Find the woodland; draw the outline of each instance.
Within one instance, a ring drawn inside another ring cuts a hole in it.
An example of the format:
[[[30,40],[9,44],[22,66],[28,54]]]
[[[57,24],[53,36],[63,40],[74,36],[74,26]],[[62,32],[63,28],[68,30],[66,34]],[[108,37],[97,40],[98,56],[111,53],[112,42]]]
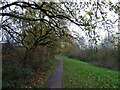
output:
[[[82,87],[82,83],[80,84],[78,82],[73,84],[69,84],[66,71],[72,67],[77,66],[77,63],[72,62],[71,64],[68,59],[77,59],[78,63],[82,62],[83,67],[88,65],[83,63],[88,63],[93,66],[103,68],[114,71],[113,73],[119,72],[120,61],[120,35],[119,30],[120,8],[120,2],[113,3],[112,0],[97,0],[77,2],[61,2],[60,0],[57,2],[52,2],[48,1],[44,2],[40,1],[24,0],[10,2],[9,0],[0,1],[0,17],[1,21],[0,27],[1,29],[0,42],[2,45],[2,56],[0,56],[2,59],[2,88],[46,88],[47,86],[46,82],[51,74],[54,70],[56,66],[58,59],[63,61],[63,72],[65,80],[64,88],[70,88],[73,86],[79,87],[80,86]],[[117,77],[118,83],[112,81],[108,83],[108,88],[119,87],[119,76]],[[112,17],[108,19],[108,12],[111,12],[118,16],[118,18]],[[100,38],[103,36],[99,33],[101,32],[106,33],[104,38]],[[70,71],[68,75],[73,75],[71,78],[75,76]],[[83,85],[84,88],[92,88],[87,86]],[[88,82],[85,77],[83,81]],[[77,77],[72,81],[78,80]],[[73,29],[69,28],[74,25]],[[80,68],[78,64],[78,72]],[[73,71],[78,75],[77,71]],[[69,68],[68,64],[72,65]],[[88,67],[84,67],[89,69],[89,64]],[[104,75],[105,71],[101,74]],[[79,86],[75,86],[78,84]]]

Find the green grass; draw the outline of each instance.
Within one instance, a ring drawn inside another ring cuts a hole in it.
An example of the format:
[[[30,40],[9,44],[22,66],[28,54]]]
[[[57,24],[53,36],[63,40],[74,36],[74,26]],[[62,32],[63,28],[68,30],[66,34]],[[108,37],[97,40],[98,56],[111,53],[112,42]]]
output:
[[[118,87],[120,84],[120,82],[118,80],[118,74],[120,75],[117,71],[110,70],[105,68],[102,68],[91,65],[91,64],[76,60],[77,59],[71,59],[64,56],[57,56],[57,58],[62,59],[64,63],[63,70],[64,71],[63,74],[64,74],[63,76],[64,88],[118,88]]]

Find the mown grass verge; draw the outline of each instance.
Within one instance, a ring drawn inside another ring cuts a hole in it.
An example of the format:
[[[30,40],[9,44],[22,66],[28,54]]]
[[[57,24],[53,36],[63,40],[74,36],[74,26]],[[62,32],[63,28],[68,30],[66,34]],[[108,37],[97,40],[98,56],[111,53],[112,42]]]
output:
[[[79,61],[75,59],[68,58],[64,56],[58,56],[56,57],[62,59],[64,63],[63,69],[64,73],[63,71],[64,76],[63,74],[64,77],[63,78],[64,88],[118,88],[120,84],[119,79],[120,73],[116,71],[111,70],[104,68],[97,67],[92,65],[91,64],[80,61]]]

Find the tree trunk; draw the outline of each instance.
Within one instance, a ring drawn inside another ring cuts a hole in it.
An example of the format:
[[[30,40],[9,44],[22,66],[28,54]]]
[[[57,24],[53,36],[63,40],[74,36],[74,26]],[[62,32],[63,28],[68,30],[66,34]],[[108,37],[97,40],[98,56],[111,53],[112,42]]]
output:
[[[34,52],[34,50],[27,50],[25,51],[25,55],[24,58],[20,61],[20,65],[21,63],[24,69],[25,68],[29,66],[31,61],[32,61],[32,57]]]

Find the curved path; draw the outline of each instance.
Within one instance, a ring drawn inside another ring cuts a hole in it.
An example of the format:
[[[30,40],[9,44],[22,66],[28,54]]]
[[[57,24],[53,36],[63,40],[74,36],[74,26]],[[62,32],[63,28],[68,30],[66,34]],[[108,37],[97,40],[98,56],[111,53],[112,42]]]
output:
[[[52,75],[50,77],[48,81],[48,88],[62,88],[63,87],[62,83],[63,85],[62,81],[63,69],[63,61],[62,60],[58,60],[56,68]]]

